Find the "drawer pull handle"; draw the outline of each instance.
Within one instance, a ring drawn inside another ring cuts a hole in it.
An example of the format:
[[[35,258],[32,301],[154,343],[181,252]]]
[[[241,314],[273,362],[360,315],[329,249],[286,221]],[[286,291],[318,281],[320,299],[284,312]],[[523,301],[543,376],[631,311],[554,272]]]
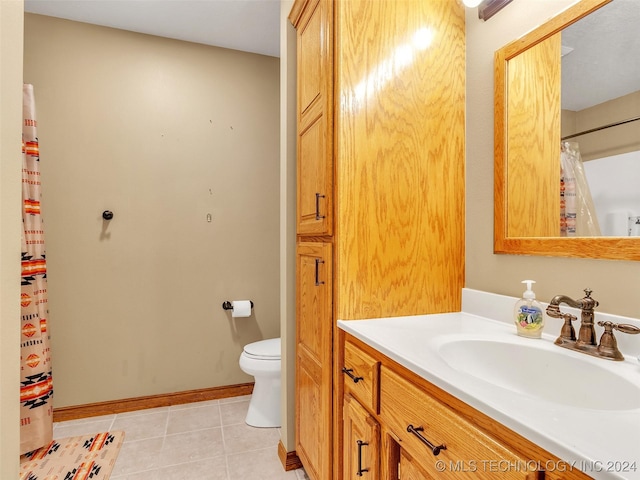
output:
[[[320,264],[325,264],[324,260],[316,258],[315,261],[315,286],[319,286],[325,284],[325,282],[324,281],[320,281],[319,276],[319,268]]]
[[[363,476],[363,473],[367,472],[370,470],[368,468],[364,469],[362,467],[362,447],[364,446],[368,446],[369,444],[361,440],[357,440],[358,450],[358,470],[356,473],[357,476]]]
[[[355,376],[352,372],[353,372],[353,369],[348,369],[345,367],[343,367],[342,370],[343,374],[344,373],[352,379],[354,383],[358,383],[359,381],[364,380],[364,378],[359,376]]]
[[[420,441],[426,445],[432,452],[434,456],[438,456],[441,450],[446,450],[446,446],[444,444],[437,446],[433,445],[431,442],[419,433],[425,430],[423,427],[415,427],[411,424],[407,427],[407,431],[413,434],[418,437]]]
[[[320,207],[319,202],[320,204],[320,198],[325,198],[326,196],[316,192],[315,197],[315,210],[316,208],[315,216],[316,220],[320,220],[325,218],[325,216],[324,215],[320,215]]]

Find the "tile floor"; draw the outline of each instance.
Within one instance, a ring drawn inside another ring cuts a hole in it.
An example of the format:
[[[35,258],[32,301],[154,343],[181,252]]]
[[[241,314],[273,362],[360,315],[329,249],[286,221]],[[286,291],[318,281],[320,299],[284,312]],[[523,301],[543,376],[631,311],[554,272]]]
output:
[[[303,469],[285,472],[277,454],[277,446],[280,439],[279,428],[256,428],[246,425],[244,421],[250,397],[242,396],[225,399],[202,402],[54,423],[54,438],[60,438],[87,434],[110,430],[125,430],[125,440],[111,476],[112,480],[309,480]]]

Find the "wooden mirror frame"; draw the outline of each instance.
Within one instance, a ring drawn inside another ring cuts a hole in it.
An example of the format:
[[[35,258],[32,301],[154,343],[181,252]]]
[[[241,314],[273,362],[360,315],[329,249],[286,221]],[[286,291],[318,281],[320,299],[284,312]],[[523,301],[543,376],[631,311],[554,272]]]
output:
[[[640,237],[508,237],[507,232],[507,142],[506,126],[507,122],[507,87],[508,61],[523,52],[548,38],[613,0],[582,0],[539,27],[495,52],[494,109],[494,253],[569,257],[603,259],[640,260]]]

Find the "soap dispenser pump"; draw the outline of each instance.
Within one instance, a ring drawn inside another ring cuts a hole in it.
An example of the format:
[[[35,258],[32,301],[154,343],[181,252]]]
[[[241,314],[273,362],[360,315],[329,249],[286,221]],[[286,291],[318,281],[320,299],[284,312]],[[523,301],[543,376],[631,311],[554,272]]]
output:
[[[516,302],[514,312],[517,334],[524,337],[533,338],[541,338],[544,322],[544,313],[541,305],[536,299],[535,294],[532,289],[532,284],[537,283],[532,280],[525,280],[520,283],[526,284],[527,288],[523,294],[522,298]]]

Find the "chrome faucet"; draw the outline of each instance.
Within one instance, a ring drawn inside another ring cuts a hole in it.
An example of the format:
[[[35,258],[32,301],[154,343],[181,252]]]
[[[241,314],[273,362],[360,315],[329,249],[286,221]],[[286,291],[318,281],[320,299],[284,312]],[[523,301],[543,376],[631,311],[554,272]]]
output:
[[[624,360],[623,356],[617,347],[617,343],[613,333],[613,329],[630,334],[640,334],[640,328],[627,324],[615,324],[611,322],[598,322],[599,325],[604,327],[604,332],[601,337],[599,345],[596,341],[596,334],[594,326],[594,309],[600,304],[591,297],[592,290],[585,288],[585,298],[576,300],[564,295],[558,295],[553,298],[545,311],[550,317],[563,319],[564,323],[561,330],[560,336],[556,339],[555,344],[565,348],[586,353],[593,356],[614,360]],[[577,339],[572,322],[577,319],[574,315],[561,312],[559,307],[562,303],[581,310],[581,323]]]

